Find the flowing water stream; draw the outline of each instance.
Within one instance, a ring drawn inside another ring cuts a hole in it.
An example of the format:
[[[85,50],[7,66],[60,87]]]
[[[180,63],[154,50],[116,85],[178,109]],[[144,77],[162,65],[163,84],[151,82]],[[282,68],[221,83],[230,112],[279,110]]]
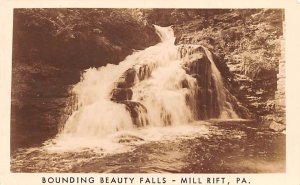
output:
[[[12,156],[12,170],[24,172],[187,172],[263,172],[284,171],[284,157],[285,147],[284,136],[268,132],[260,128],[242,123],[228,98],[221,74],[217,67],[209,50],[201,46],[174,46],[175,37],[171,27],[164,28],[156,26],[157,32],[161,38],[161,43],[141,51],[137,51],[128,57],[117,65],[109,64],[105,67],[88,69],[83,73],[81,81],[75,85],[72,92],[76,97],[77,101],[73,112],[56,137],[45,142],[43,146],[16,150]],[[228,124],[214,125],[207,120],[212,118],[220,120],[230,119],[232,123],[239,123],[238,126],[232,127]],[[257,147],[257,143],[263,143],[263,147]]]

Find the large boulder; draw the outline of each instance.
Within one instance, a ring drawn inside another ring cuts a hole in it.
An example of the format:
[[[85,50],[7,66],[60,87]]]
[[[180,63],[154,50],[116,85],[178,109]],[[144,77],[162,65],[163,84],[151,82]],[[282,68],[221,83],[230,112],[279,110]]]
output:
[[[281,132],[285,130],[286,129],[286,125],[278,123],[274,121],[272,121],[269,126],[269,128],[273,131],[277,132]]]
[[[197,111],[196,119],[206,119],[218,117],[220,115],[220,111],[218,107],[218,101],[217,99],[215,85],[213,75],[212,77],[211,63],[202,47],[200,46],[184,46],[179,48],[179,53],[182,58],[183,62],[183,67],[185,71],[197,80],[197,89],[195,93],[195,97],[187,99],[190,100],[189,105],[196,105],[196,113]]]
[[[118,103],[121,103],[126,105],[126,110],[130,113],[133,124],[137,126],[137,127],[141,127],[145,126],[149,124],[149,121],[147,115],[147,110],[145,106],[139,102],[131,101],[122,101]]]
[[[117,88],[113,89],[113,90],[111,94],[111,100],[114,101],[118,101],[131,100],[133,93],[131,89],[129,88]]]
[[[125,71],[121,77],[119,79],[116,86],[118,87],[116,88],[129,88],[133,86],[134,84],[134,82],[136,74],[136,70],[133,68],[129,68],[129,69]]]
[[[197,80],[197,88],[195,92],[195,97],[186,97],[188,103],[191,107],[195,105],[196,107],[196,119],[203,119],[218,118],[221,114],[224,109],[233,111],[227,111],[227,115],[230,117],[235,117],[234,112],[241,118],[252,118],[253,116],[248,109],[243,106],[226,88],[226,84],[223,83],[223,79],[217,79],[215,74],[213,74],[212,67],[212,62],[214,63],[220,72],[226,75],[228,70],[216,57],[213,53],[207,50],[203,46],[195,45],[181,45],[179,48],[179,54],[183,61],[182,67],[186,72]],[[185,82],[183,81],[181,86],[188,88]],[[224,87],[220,86],[220,83],[224,85]],[[222,80],[221,83],[217,81],[218,80]],[[218,100],[223,98],[225,100]],[[219,96],[225,96],[223,97],[217,97]],[[208,52],[210,52],[208,57]],[[222,89],[217,89],[221,87]]]

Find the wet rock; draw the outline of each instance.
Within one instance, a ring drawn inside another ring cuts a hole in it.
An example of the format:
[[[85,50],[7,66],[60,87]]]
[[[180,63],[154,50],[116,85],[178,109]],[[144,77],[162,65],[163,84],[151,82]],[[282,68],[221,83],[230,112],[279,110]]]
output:
[[[123,75],[122,75],[117,83],[117,88],[129,88],[133,86],[134,84],[134,82],[136,74],[136,70],[133,68],[129,68],[129,69],[125,71]]]
[[[121,135],[118,141],[120,143],[128,143],[133,142],[144,141],[144,139],[136,136],[130,135]]]
[[[167,125],[165,126],[170,125],[172,124],[172,118],[171,114],[166,111],[166,110],[162,108],[163,109],[159,112],[161,112],[160,116],[162,119],[164,123],[164,125]]]
[[[225,88],[226,100],[231,104],[234,111],[238,114],[240,118],[247,119],[254,119],[255,115],[248,110],[250,109],[248,109],[240,103],[238,99],[234,96],[226,89]]]
[[[134,125],[138,126],[136,127],[141,127],[145,126],[149,124],[149,121],[147,115],[147,110],[145,106],[139,102],[131,101],[121,101],[117,103],[121,103],[126,105],[126,109],[130,114]]]
[[[189,88],[189,84],[187,80],[185,78],[181,83],[181,87],[184,88]]]
[[[212,75],[211,62],[206,55],[206,53],[203,48],[203,47],[195,45],[195,46],[188,45],[184,45],[179,48],[180,57],[183,57],[183,67],[185,71],[197,80],[197,89],[195,92],[195,97],[187,97],[187,101],[188,105],[190,105],[192,110],[196,109],[195,115],[196,119],[207,119],[219,116],[220,112],[219,106],[217,98],[216,88],[216,84]],[[183,83],[183,86],[187,85]]]
[[[131,100],[133,93],[131,89],[130,89],[134,84],[134,82],[136,74],[136,70],[133,68],[128,68],[130,69],[126,70],[116,83],[116,88],[113,89],[111,93],[111,100],[114,101],[118,102],[127,100]]]
[[[133,93],[131,89],[129,88],[117,88],[113,89],[113,90],[111,94],[112,94],[111,100],[114,101],[118,101],[131,100]]]
[[[197,84],[198,88],[195,92],[195,98],[187,96],[186,99],[188,105],[191,106],[191,109],[196,109],[196,119],[204,119],[217,118],[220,116],[222,107],[227,110],[233,109],[241,118],[253,118],[253,114],[245,107],[227,90],[225,85],[223,91],[225,98],[224,105],[220,105],[220,102],[217,97],[221,95],[217,93],[217,85],[219,85],[215,76],[212,71],[212,62],[214,63],[222,75],[226,77],[230,76],[228,67],[223,63],[210,51],[206,51],[203,46],[195,45],[181,45],[179,48],[179,53],[183,60],[182,66],[185,71],[197,80]],[[233,112],[227,111],[227,115],[234,117]],[[209,53],[211,56],[213,61],[208,57],[206,52],[211,52]],[[187,85],[183,83],[183,88]],[[230,81],[225,80],[226,83]],[[192,107],[195,105],[197,107]],[[195,103],[192,101],[196,101]]]
[[[144,80],[150,77],[153,70],[153,69],[157,67],[156,64],[149,64],[151,65],[141,64],[143,65],[136,66],[134,67],[139,69],[137,69],[138,73],[137,71],[137,76],[140,81]]]
[[[196,107],[191,107],[191,109],[196,108],[196,119],[208,119],[213,117],[217,117],[220,113],[218,107],[217,98],[215,95],[215,89],[212,76],[211,63],[202,47],[200,46],[183,45],[179,49],[180,56],[183,57],[183,67],[185,71],[197,80],[197,84],[198,88],[195,93],[195,98],[187,97],[187,101],[196,101],[196,103],[192,102],[187,103],[191,106],[196,105]],[[182,86],[185,86],[184,82]]]

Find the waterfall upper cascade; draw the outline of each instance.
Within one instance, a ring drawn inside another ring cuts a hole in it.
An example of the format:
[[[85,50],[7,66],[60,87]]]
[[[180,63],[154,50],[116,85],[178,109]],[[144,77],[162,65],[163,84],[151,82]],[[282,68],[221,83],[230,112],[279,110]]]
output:
[[[144,50],[135,52],[117,65],[108,64],[107,66],[99,68],[91,68],[85,71],[80,82],[76,84],[73,90],[77,98],[77,108],[68,119],[60,134],[61,135],[67,134],[84,136],[84,135],[100,137],[104,135],[122,130],[132,129],[137,127],[150,126],[180,125],[199,120],[203,120],[211,118],[238,118],[231,105],[226,99],[226,92],[223,83],[222,77],[214,62],[212,54],[209,50],[201,46],[191,45],[186,45],[174,46],[175,39],[173,31],[170,27],[164,27],[155,26],[157,32],[161,39],[161,43],[150,47]]]

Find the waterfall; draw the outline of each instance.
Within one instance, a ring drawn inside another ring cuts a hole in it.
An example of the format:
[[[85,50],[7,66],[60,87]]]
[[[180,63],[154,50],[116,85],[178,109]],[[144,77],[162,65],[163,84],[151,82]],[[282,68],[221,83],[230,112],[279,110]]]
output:
[[[88,69],[83,73],[81,81],[75,85],[73,92],[77,98],[77,105],[78,109],[74,111],[67,121],[59,136],[62,136],[67,134],[80,137],[89,136],[101,137],[122,130],[130,130],[140,127],[149,127],[173,125],[181,125],[202,119],[217,118],[234,118],[236,115],[227,101],[222,77],[213,60],[211,52],[204,47],[183,45],[179,46],[174,45],[175,37],[171,27],[164,27],[155,26],[157,32],[161,39],[161,42],[144,50],[135,52],[117,65],[107,64],[109,65],[97,69],[93,68]]]
[[[230,118],[238,118],[237,114],[234,112],[232,107],[230,103],[226,101],[226,96],[224,88],[223,79],[220,72],[216,66],[213,59],[212,54],[207,48],[203,47],[202,47],[204,50],[206,54],[206,55],[211,63],[212,74],[215,82],[217,97],[218,104],[220,108],[220,114],[219,118],[225,118],[223,119]]]

